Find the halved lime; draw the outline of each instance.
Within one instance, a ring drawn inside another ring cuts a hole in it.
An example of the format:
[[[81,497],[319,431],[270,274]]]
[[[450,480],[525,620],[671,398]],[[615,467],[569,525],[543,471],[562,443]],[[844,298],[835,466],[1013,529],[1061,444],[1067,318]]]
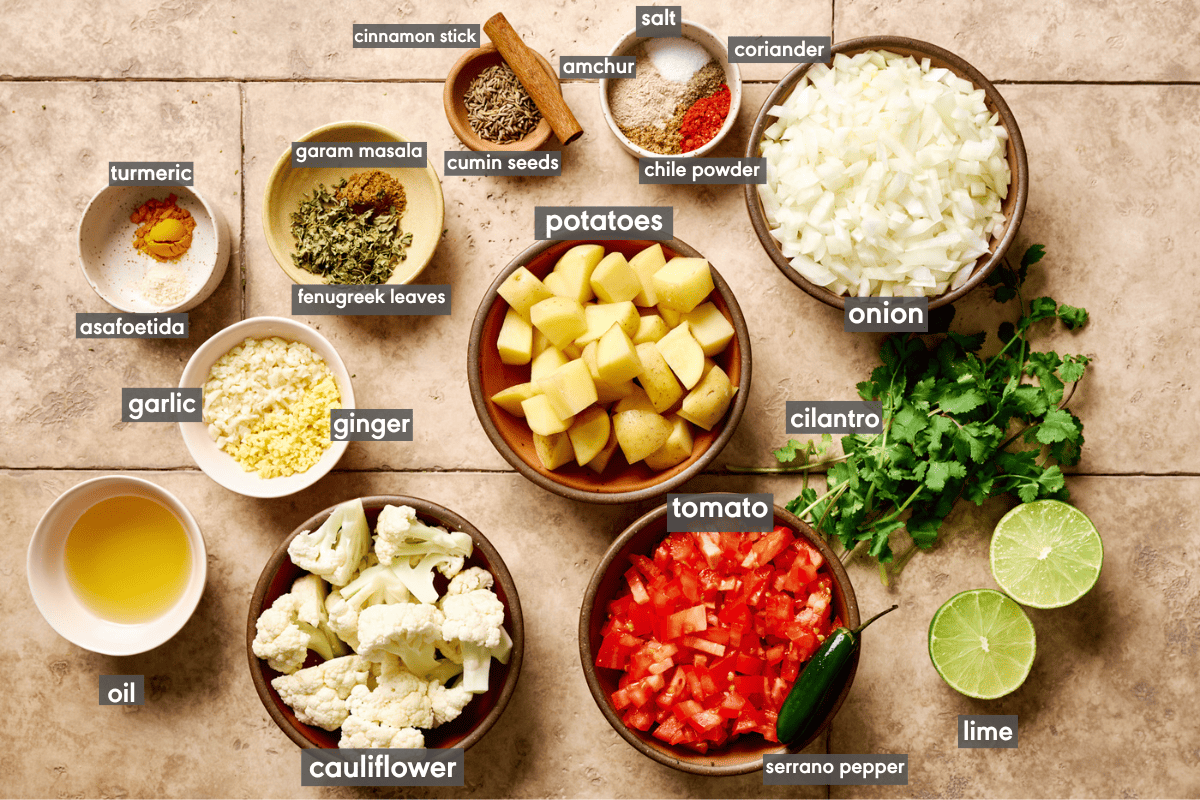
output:
[[[1032,624],[1020,606],[1009,597],[990,588],[962,592],[949,599],[934,615],[929,628],[929,654],[935,668],[946,683],[964,695],[981,699],[994,699],[1008,694],[1020,687],[1030,672],[1036,650],[1036,638]]]
[[[990,560],[993,577],[1001,588],[1020,604],[1037,608],[1056,608],[1075,602],[1094,586],[1098,579],[1103,561],[1102,541],[1095,527],[1085,514],[1072,506],[1056,500],[1042,500],[1021,505],[1006,514],[997,525],[991,541]]]

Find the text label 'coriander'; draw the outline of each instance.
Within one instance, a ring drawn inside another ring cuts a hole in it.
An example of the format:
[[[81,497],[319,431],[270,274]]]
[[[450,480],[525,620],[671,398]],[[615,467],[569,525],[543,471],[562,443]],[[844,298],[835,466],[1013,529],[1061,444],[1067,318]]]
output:
[[[831,37],[793,37],[783,36],[761,37],[730,36],[728,42],[729,62],[734,63],[827,63],[831,61]]]
[[[535,210],[535,238],[541,240],[569,240],[582,239],[605,240],[620,240],[629,238],[662,241],[673,239],[673,207],[547,207],[537,206]]]
[[[194,162],[109,162],[109,186],[194,186]]]
[[[711,493],[707,494],[667,494],[667,532],[768,532],[774,529],[773,494],[765,493],[746,494],[726,493]]]
[[[291,164],[292,168],[424,168],[426,164],[427,143],[423,142],[292,142]]]
[[[474,48],[480,45],[480,24],[353,24],[352,40],[354,48],[416,48],[420,49],[443,48]]]
[[[846,297],[845,301],[844,318],[844,332],[928,332],[929,302],[928,297]]]
[[[122,422],[202,422],[202,388],[171,389],[137,387],[139,388],[122,388]]]
[[[330,433],[332,441],[413,441],[413,409],[331,409],[331,428]]]
[[[293,284],[292,289],[292,315],[386,316],[450,315],[451,311],[451,285],[385,285],[369,286],[347,285],[309,285]]]
[[[743,158],[639,158],[639,184],[691,184],[700,185],[723,184],[765,184],[767,179],[766,157],[747,157]]]

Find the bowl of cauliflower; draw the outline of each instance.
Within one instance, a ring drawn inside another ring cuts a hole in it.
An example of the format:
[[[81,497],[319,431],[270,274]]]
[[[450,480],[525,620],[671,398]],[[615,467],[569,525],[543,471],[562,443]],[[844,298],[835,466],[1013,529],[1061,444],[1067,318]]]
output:
[[[264,568],[251,601],[247,634],[251,674],[259,695],[270,716],[297,745],[307,748],[468,748],[480,739],[499,718],[515,689],[523,654],[523,623],[515,585],[497,550],[471,523],[446,508],[418,498],[379,496],[351,500],[317,513],[286,538]]]

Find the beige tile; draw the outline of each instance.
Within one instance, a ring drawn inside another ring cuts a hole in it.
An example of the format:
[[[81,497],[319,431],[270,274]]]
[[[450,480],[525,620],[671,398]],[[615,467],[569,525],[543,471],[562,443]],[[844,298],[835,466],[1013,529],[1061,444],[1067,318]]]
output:
[[[484,23],[497,8],[459,0],[434,3],[336,2],[314,5],[291,0],[270,4],[250,4],[221,0],[213,4],[183,3],[148,7],[129,2],[111,3],[78,13],[46,14],[38,4],[24,2],[7,9],[0,23],[0,37],[9,45],[0,56],[0,76],[137,78],[296,79],[348,78],[358,80],[443,79],[466,49],[353,49],[351,37],[353,23]],[[632,4],[618,8],[592,0],[548,4],[524,0],[503,11],[527,44],[557,65],[557,55],[603,55],[635,22]],[[773,0],[757,5],[750,21],[735,5],[684,6],[685,18],[704,24],[723,38],[732,35],[830,35],[831,3],[826,0]],[[787,71],[787,65],[746,65],[746,79],[776,78]]]
[[[868,566],[854,565],[851,574],[860,606],[867,615],[898,601],[902,608],[865,632],[859,671],[846,706],[834,722],[831,751],[847,753],[908,753],[911,778],[906,790],[881,787],[835,788],[832,796],[1005,797],[1184,797],[1196,795],[1200,729],[1194,710],[1200,701],[1194,676],[1200,666],[1198,562],[1193,542],[1194,499],[1200,486],[1195,478],[1072,478],[1074,502],[1095,522],[1105,542],[1105,562],[1098,585],[1077,603],[1061,609],[1028,611],[1037,635],[1037,653],[1031,674],[1017,692],[995,701],[977,701],[961,696],[940,681],[927,656],[927,628],[935,610],[958,591],[995,587],[987,562],[988,533],[1010,505],[994,501],[981,509],[961,504],[950,521],[951,542],[935,551],[914,557],[891,590],[883,587]],[[957,714],[1017,714],[1019,719],[1019,747],[1015,750],[957,749]]]
[[[904,35],[931,42],[962,56],[993,80],[1077,81],[1195,81],[1200,75],[1200,56],[1193,45],[1200,35],[1198,10],[1194,0],[1175,0],[1151,4],[1127,2],[1092,3],[1057,0],[1048,3],[1024,2],[996,6],[963,0],[933,4],[912,0],[884,3],[867,0],[839,0],[835,5],[835,41],[873,35]]]
[[[240,96],[236,86],[204,83],[0,83],[0,113],[6,130],[0,152],[0,189],[9,200],[0,205],[0,256],[15,289],[1,301],[4,322],[0,331],[6,356],[0,364],[0,376],[9,398],[0,414],[5,435],[0,446],[0,465],[15,467],[140,466],[177,466],[191,463],[173,425],[162,423],[121,424],[120,388],[128,386],[177,386],[184,364],[201,341],[238,318],[240,311],[240,248],[238,234],[241,225]],[[91,196],[107,184],[108,161],[194,160],[197,169],[195,188],[218,207],[232,231],[232,251],[227,274],[215,293],[191,314],[189,340],[74,340],[75,313],[116,311],[95,294],[81,272],[76,241],[78,223]]]
[[[584,506],[548,495],[517,475],[340,474],[325,479],[300,497],[279,501],[257,501],[233,495],[194,471],[140,473],[176,494],[196,517],[207,542],[209,579],[196,615],[176,638],[150,653],[118,659],[90,654],[60,639],[38,614],[22,577],[28,537],[42,512],[58,494],[95,473],[14,471],[0,477],[0,521],[11,534],[0,541],[0,620],[9,642],[0,652],[0,668],[9,677],[15,710],[0,740],[13,757],[0,766],[0,776],[12,796],[121,795],[144,797],[321,796],[327,793],[299,787],[297,750],[266,715],[249,678],[245,640],[247,604],[263,564],[285,534],[319,510],[353,496],[391,493],[416,495],[450,507],[471,521],[498,547],[518,586],[527,635],[524,665],[516,694],[497,727],[467,754],[468,794],[487,797],[664,797],[823,796],[823,790],[764,790],[760,773],[714,781],[681,774],[648,760],[618,737],[593,703],[582,674],[577,645],[579,606],[594,568],[616,534],[651,506],[617,508]],[[97,674],[146,674],[149,700],[138,711],[96,707]],[[428,797],[460,797],[461,790],[429,790]],[[748,488],[766,483],[740,482]]]

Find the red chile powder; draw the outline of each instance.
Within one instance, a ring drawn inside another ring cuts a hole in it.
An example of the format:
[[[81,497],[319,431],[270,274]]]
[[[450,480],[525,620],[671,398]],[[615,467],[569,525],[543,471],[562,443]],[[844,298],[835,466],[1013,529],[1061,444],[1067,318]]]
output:
[[[713,94],[697,101],[685,112],[680,126],[681,144],[681,152],[685,153],[698,149],[713,139],[722,127],[730,110],[731,102],[731,94],[727,84],[723,83]]]

